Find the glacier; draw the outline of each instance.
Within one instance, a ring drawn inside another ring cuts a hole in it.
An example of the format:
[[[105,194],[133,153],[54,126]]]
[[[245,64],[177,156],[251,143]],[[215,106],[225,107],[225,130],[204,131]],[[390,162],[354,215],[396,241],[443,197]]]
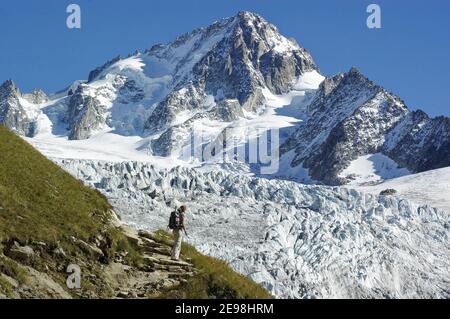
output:
[[[237,271],[261,284],[278,298],[450,298],[450,216],[447,211],[389,196],[377,196],[346,188],[302,184],[288,181],[272,180],[218,170],[202,172],[196,169],[180,167],[162,169],[150,163],[53,159],[62,167],[89,185],[102,191],[115,207],[124,222],[139,229],[151,230],[166,229],[169,213],[179,204],[188,205],[189,241],[203,253],[225,260]]]

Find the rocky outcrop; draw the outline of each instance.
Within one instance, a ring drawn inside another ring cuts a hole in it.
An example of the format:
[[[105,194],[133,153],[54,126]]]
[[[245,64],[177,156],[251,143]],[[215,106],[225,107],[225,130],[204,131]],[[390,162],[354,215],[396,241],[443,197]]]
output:
[[[165,100],[158,105],[152,113],[145,125],[147,132],[156,133],[159,131],[163,131],[170,128],[171,124],[175,121],[177,115],[183,111],[196,109],[198,111],[205,110],[207,105],[205,101],[207,97],[206,94],[195,86],[191,84],[184,88],[173,92],[168,95]]]
[[[386,140],[388,141],[385,145],[384,152],[398,163],[414,172],[420,172],[450,166],[450,118],[444,117],[443,116],[431,119],[424,112],[419,110],[408,114],[389,134]]]
[[[137,103],[141,101],[145,98],[145,94],[143,88],[137,85],[136,81],[125,77],[118,76],[115,84],[116,84],[115,88],[118,89],[118,97],[119,97],[117,102],[124,104]]]
[[[239,117],[243,117],[244,113],[238,101],[237,100],[233,100],[227,99],[229,100],[224,100],[217,103],[215,107],[211,111],[211,116],[216,119],[220,119],[223,121],[227,122],[231,122],[238,119]]]
[[[13,259],[21,261],[28,262],[32,260],[35,255],[35,253],[32,247],[28,246],[22,246],[18,243],[14,241],[11,247],[7,247],[6,252],[5,250],[6,255]]]
[[[68,111],[69,112],[68,119],[70,128],[69,139],[76,140],[80,140],[89,138],[92,132],[102,127],[105,123],[105,112],[104,108],[96,98],[85,93],[85,89],[83,85],[80,85],[70,99]]]
[[[142,263],[138,265],[131,265],[126,259],[128,252],[115,253],[107,262],[103,259],[104,253],[97,245],[88,243],[76,238],[71,239],[81,250],[83,254],[68,257],[60,247],[53,248],[54,244],[41,242],[25,246],[13,241],[11,245],[5,248],[5,255],[0,253],[0,296],[5,287],[8,294],[5,298],[53,298],[57,299],[86,298],[94,298],[145,299],[157,297],[166,293],[170,289],[183,291],[182,284],[199,272],[191,262],[181,260],[177,261],[171,260],[170,253],[172,242],[166,242],[151,233],[143,231],[139,232],[127,226],[120,226],[120,232],[142,252]],[[78,289],[69,289],[59,277],[67,277],[66,266],[70,263],[78,263],[83,266],[82,272],[91,285]],[[98,266],[99,259],[103,262],[102,267],[102,278],[101,282],[92,269]],[[102,284],[107,288],[100,294],[88,287],[96,286],[101,290]],[[50,269],[57,271],[57,276],[51,273]]]
[[[121,57],[119,56],[118,56],[108,61],[103,65],[90,72],[88,78],[88,83],[92,82],[93,81],[106,69],[110,66],[119,61],[120,61]]]
[[[1,124],[18,134],[29,137],[33,137],[37,132],[38,126],[37,121],[38,111],[37,107],[30,106],[26,107],[20,102],[21,94],[19,90],[16,86],[13,81],[9,80],[0,85],[0,124]]]
[[[33,104],[41,104],[49,101],[49,97],[46,94],[46,93],[39,89],[34,89],[31,93],[23,94],[23,98],[27,100],[29,102]]]

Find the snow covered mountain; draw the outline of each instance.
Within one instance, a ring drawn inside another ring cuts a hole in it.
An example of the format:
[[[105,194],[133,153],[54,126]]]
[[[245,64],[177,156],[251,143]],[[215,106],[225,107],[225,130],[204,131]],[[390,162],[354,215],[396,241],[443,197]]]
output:
[[[19,90],[11,80],[7,80],[0,88],[0,123],[4,125],[20,135],[32,137],[37,133],[37,122],[39,113],[38,109],[33,105],[45,102],[47,99],[46,95],[41,91],[36,90],[30,94],[22,95]]]
[[[347,168],[363,156],[375,158],[375,154],[383,154],[386,165],[393,161],[393,169],[404,174],[443,167],[450,166],[450,119],[442,117],[431,119],[422,111],[410,112],[401,99],[373,83],[353,67],[348,73],[338,75],[323,81],[313,100],[308,106],[308,118],[299,125],[297,130],[282,147],[283,153],[294,152],[292,166],[300,165],[309,171],[310,178],[330,184],[345,184],[359,177]]]
[[[153,230],[167,226],[167,215],[176,203],[187,203],[190,208],[191,242],[206,253],[226,260],[237,270],[265,286],[276,296],[301,298],[322,297],[366,298],[405,297],[450,297],[449,258],[450,217],[446,206],[420,201],[378,195],[388,184],[364,188],[358,186],[436,168],[450,166],[449,119],[444,117],[430,119],[423,111],[410,112],[400,98],[373,83],[356,69],[327,78],[322,76],[309,53],[294,41],[281,35],[275,27],[256,14],[242,11],[235,16],[182,35],[172,43],[153,47],[125,58],[117,57],[90,72],[87,81],[76,81],[63,91],[48,96],[39,90],[23,95],[10,80],[0,86],[0,123],[21,135],[30,143],[73,175],[103,192],[114,205],[124,221],[136,227]],[[255,128],[262,131],[278,128],[281,145],[280,170],[272,176],[260,176],[246,161],[218,165],[181,157],[193,130],[199,130],[213,138],[225,132],[244,146],[259,136],[244,137],[244,131]],[[298,181],[323,184],[353,184],[358,190],[336,187],[302,185]],[[444,194],[449,189],[443,181],[441,189]],[[405,189],[404,182],[399,182],[395,187]]]
[[[442,117],[431,119],[422,111],[410,112],[400,99],[372,82],[354,68],[347,73],[323,79],[309,53],[295,42],[282,36],[275,27],[256,14],[241,11],[234,17],[223,19],[207,27],[194,30],[179,37],[173,43],[156,45],[142,53],[138,52],[124,59],[117,57],[90,72],[87,81],[75,81],[68,89],[48,97],[39,90],[23,96],[10,80],[0,87],[0,122],[22,135],[35,138],[32,143],[50,156],[69,157],[81,147],[92,148],[93,152],[86,153],[86,158],[110,159],[110,153],[117,153],[119,143],[126,149],[124,159],[134,160],[152,156],[179,159],[194,128],[213,138],[225,132],[241,140],[243,128],[279,129],[281,142],[281,169],[275,177],[330,184],[342,184],[366,179],[357,176],[349,167],[361,157],[383,154],[396,172],[418,172],[450,165],[450,119]],[[244,171],[251,171],[249,165],[232,165]],[[90,140],[83,144],[69,141]],[[105,149],[103,158],[99,149]],[[377,178],[387,178],[389,174]]]
[[[245,116],[246,111],[252,114],[260,114],[264,111],[266,98],[263,91],[266,90],[273,94],[283,94],[291,90],[294,81],[307,72],[315,71],[316,67],[310,55],[294,42],[285,38],[279,34],[276,28],[258,16],[247,12],[241,12],[235,17],[223,20],[205,29],[200,29],[181,37],[170,46],[156,46],[147,53],[176,66],[172,91],[155,109],[145,125],[148,134],[164,133],[152,142],[152,150],[156,155],[169,156],[177,146],[195,122],[214,121],[231,122]],[[180,117],[189,117],[180,121]]]

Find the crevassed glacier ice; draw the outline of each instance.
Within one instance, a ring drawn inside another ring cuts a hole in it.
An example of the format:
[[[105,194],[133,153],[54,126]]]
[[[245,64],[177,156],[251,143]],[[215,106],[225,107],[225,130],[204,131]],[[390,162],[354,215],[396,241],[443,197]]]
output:
[[[200,172],[189,168],[160,169],[152,165],[136,162],[114,163],[82,160],[54,160],[75,176],[100,190],[109,198],[125,222],[138,228],[152,230],[166,228],[169,212],[179,203],[188,203],[189,241],[202,252],[225,260],[236,270],[260,283],[278,298],[450,298],[450,253],[449,236],[450,222],[449,213],[429,206],[422,206],[394,197],[381,197],[343,188],[305,185],[287,181],[261,179],[250,176],[222,172]]]

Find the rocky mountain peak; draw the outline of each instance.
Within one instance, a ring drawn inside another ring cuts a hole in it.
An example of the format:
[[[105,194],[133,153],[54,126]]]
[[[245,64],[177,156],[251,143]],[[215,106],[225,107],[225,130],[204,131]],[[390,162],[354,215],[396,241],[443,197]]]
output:
[[[34,89],[31,93],[23,94],[23,98],[27,100],[29,102],[33,104],[39,104],[47,102],[49,99],[46,93],[44,92],[40,89]]]
[[[274,31],[278,32],[275,26],[274,26],[258,14],[246,11],[239,11],[233,18],[234,22],[242,28],[250,28],[256,31],[260,31],[264,29],[270,29]]]
[[[8,80],[0,86],[0,123],[18,134],[29,137],[33,137],[37,131],[37,124],[36,120],[38,115],[38,111],[33,106],[25,107],[21,102],[22,95],[12,80]]]
[[[356,68],[352,67],[347,73],[340,73],[332,77],[326,78],[321,84],[314,98],[308,107],[308,111],[311,115],[315,112],[326,112],[326,110],[334,112],[339,112],[343,115],[353,112],[358,105],[358,103],[354,103],[357,98],[364,102],[384,89],[376,85]]]
[[[270,23],[261,16],[257,14],[251,12],[245,11],[240,11],[234,18],[235,28],[239,28],[245,32],[249,32],[259,36],[261,40],[265,41],[269,46],[276,44],[277,41],[283,41],[287,40],[286,43],[291,47],[288,49],[299,49],[298,44],[294,41],[288,40],[282,36],[276,26]]]
[[[356,67],[352,67],[348,72],[344,74],[343,81],[342,83],[346,85],[351,85],[364,86],[368,88],[381,88],[377,86],[376,86],[371,80],[360,72]]]
[[[246,20],[246,21],[258,19],[262,19],[264,20],[261,16],[253,12],[243,10],[238,12],[235,17],[239,19]]]
[[[10,80],[6,80],[0,87],[0,94],[1,94],[3,98],[5,98],[10,95],[18,96],[20,95],[20,91],[19,90],[13,81],[14,80],[8,79]]]
[[[350,74],[357,75],[362,75],[362,74],[357,67],[353,66],[352,66],[349,71],[348,73]]]
[[[264,108],[265,102],[263,91],[267,89],[275,94],[287,93],[293,86],[298,77],[317,68],[310,54],[304,49],[299,47],[296,42],[289,40],[280,34],[276,28],[257,14],[243,11],[231,18],[222,19],[205,28],[197,29],[178,38],[174,43],[165,46],[157,45],[148,54],[176,64],[174,79],[174,90],[161,102],[157,106],[146,123],[145,128],[148,135],[167,131],[155,143],[154,154],[168,155],[172,147],[172,141],[181,139],[173,137],[177,131],[189,129],[191,123],[179,124],[177,128],[171,126],[180,112],[196,112],[198,117],[213,118],[225,121],[237,117],[243,110],[256,114]],[[220,112],[210,112],[211,103],[205,101],[212,98],[216,108],[222,108]]]
[[[353,66],[347,73],[342,73],[324,80],[307,108],[309,117],[287,141],[283,147],[283,151],[288,151],[295,147],[295,156],[292,166],[302,165],[309,170],[309,174],[313,179],[323,181],[329,184],[339,184],[347,182],[338,177],[341,171],[360,156],[382,152],[385,140],[393,140],[387,136],[409,112],[407,108],[399,98],[375,84]]]

